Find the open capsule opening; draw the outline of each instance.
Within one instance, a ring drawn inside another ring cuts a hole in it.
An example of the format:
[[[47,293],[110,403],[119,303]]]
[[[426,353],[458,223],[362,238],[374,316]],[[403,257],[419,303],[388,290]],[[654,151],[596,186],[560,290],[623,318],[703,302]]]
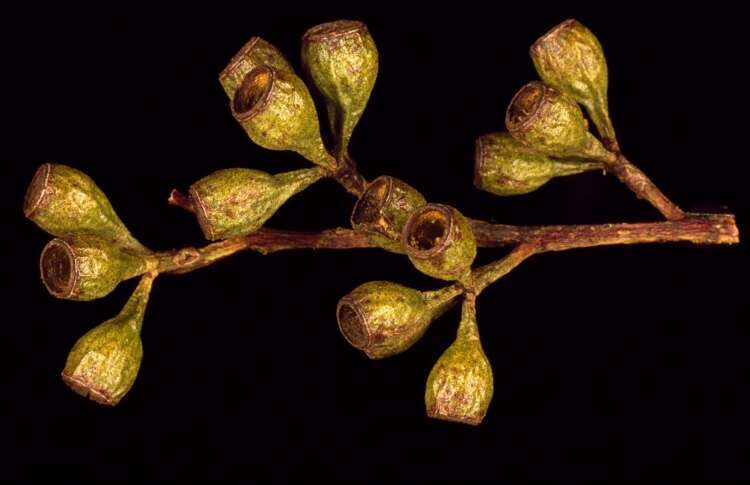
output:
[[[341,301],[338,306],[337,313],[337,319],[340,330],[342,334],[349,343],[356,348],[363,349],[367,347],[369,343],[369,338],[364,317],[358,310],[356,304],[346,301]]]
[[[545,96],[546,87],[542,82],[535,81],[527,84],[519,90],[513,98],[508,108],[506,115],[506,125],[511,132],[522,128],[533,118],[539,109]]]
[[[385,205],[389,196],[392,184],[392,180],[386,176],[381,176],[369,184],[365,191],[355,204],[352,214],[351,219],[352,226],[356,229],[371,230],[378,230],[378,232],[383,232],[379,226],[382,221],[382,209]]]
[[[249,118],[260,112],[268,101],[274,78],[274,71],[265,65],[252,70],[247,74],[235,93],[234,100],[232,105],[235,115],[243,119]]]
[[[75,259],[72,250],[67,243],[59,239],[54,239],[47,244],[43,250],[40,259],[40,269],[42,281],[53,296],[60,298],[67,298],[72,294],[75,284],[76,274]]]
[[[427,205],[415,211],[409,219],[404,230],[404,244],[406,244],[409,254],[419,257],[426,257],[440,250],[445,243],[449,233],[452,221],[452,216],[445,208],[434,205]]]

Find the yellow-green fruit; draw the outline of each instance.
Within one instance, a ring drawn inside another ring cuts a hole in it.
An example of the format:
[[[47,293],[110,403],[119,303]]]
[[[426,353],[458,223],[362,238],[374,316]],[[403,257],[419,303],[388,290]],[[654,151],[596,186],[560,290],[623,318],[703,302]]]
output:
[[[422,336],[432,321],[448,309],[454,298],[461,292],[456,288],[449,287],[442,290],[423,292],[394,283],[385,281],[373,281],[361,285],[353,290],[339,301],[337,309],[337,319],[340,331],[351,345],[363,351],[372,359],[384,358],[407,350]]]
[[[365,24],[358,21],[340,20],[318,25],[308,30],[303,36],[301,57],[304,67],[325,99],[332,130],[336,139],[337,153],[341,155],[346,154],[351,134],[364,111],[377,77],[378,67],[378,52],[374,42]]]
[[[325,149],[320,133],[320,128],[316,108],[308,90],[303,81],[293,73],[267,66],[260,66],[250,71],[238,88],[231,103],[232,112],[235,118],[243,127],[253,141],[261,147],[272,150],[289,150],[297,152],[312,162],[329,169],[335,169],[337,165],[336,161]]]
[[[352,228],[367,232],[371,241],[381,248],[398,253],[404,252],[401,242],[401,233],[408,218],[415,209],[425,204],[426,200],[417,190],[397,178],[388,176],[380,176],[369,184],[354,206],[351,217]]]
[[[316,167],[274,175],[256,170],[241,168],[219,170],[203,178],[191,186],[190,193],[198,220],[205,237],[210,240],[224,239],[248,234],[260,228],[289,198],[305,189],[324,175],[324,171]]]
[[[608,72],[606,60],[600,43],[593,33],[579,22],[572,18],[561,23],[541,37],[530,48],[530,55],[542,80],[547,84],[570,96],[585,107],[605,142],[617,149],[615,132],[610,118],[607,98],[608,84]]]
[[[90,177],[80,171],[65,165],[49,163],[45,163],[38,168],[26,192],[24,203],[24,214],[46,232],[57,237],[64,237],[84,233],[89,233],[121,246],[143,252],[147,251],[140,243],[133,238],[126,227],[115,212],[106,196]]]
[[[580,108],[574,99],[538,81],[534,81],[521,88],[513,98],[506,113],[506,126],[513,137],[536,151],[555,157],[576,157],[601,161],[611,161],[615,155],[606,150],[602,145],[588,130],[586,121]]]
[[[110,293],[120,282],[141,274],[148,270],[148,261],[142,254],[133,252],[114,245],[110,242],[92,234],[80,235],[54,239],[47,244],[42,251],[40,259],[40,271],[42,280],[51,295],[59,298],[85,301],[100,298]]]
[[[474,425],[478,425],[486,414],[494,392],[493,372],[490,364],[484,352],[479,338],[474,300],[466,299],[462,308],[462,316],[456,339],[442,354],[430,372],[427,382],[425,396],[426,413],[429,417]]]
[[[588,170],[601,169],[602,165],[596,162],[587,162],[575,159],[556,159],[535,151],[514,138],[507,132],[485,134],[477,139],[475,151],[475,171],[474,184],[479,189],[502,196],[518,195],[533,192],[553,178],[563,176],[581,173]]]
[[[132,387],[137,376],[143,353],[140,332],[153,278],[145,275],[120,313],[115,317],[101,324],[88,332],[76,342],[67,359],[62,375],[63,381],[77,393],[101,404],[115,406]]]
[[[247,74],[256,67],[265,66],[269,66],[279,70],[294,72],[293,68],[278,49],[271,44],[259,37],[252,37],[235,55],[224,69],[219,76],[219,80],[228,97],[232,100],[237,89],[241,84]]]
[[[413,211],[406,223],[402,233],[402,245],[412,264],[420,271],[435,278],[452,281],[463,279],[470,274],[471,265],[476,255],[476,241],[468,220],[455,208],[439,204],[427,204]]]

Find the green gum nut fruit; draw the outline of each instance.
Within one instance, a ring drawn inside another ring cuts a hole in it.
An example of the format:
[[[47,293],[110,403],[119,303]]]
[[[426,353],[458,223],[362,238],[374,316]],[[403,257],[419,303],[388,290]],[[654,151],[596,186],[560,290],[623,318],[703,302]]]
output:
[[[64,382],[77,393],[101,404],[115,406],[132,387],[136,379],[143,355],[140,333],[152,283],[153,277],[144,276],[129,300],[118,315],[94,328],[81,337],[72,348],[61,375]]]
[[[426,385],[425,402],[427,415],[432,418],[477,425],[481,422],[486,414],[494,392],[493,372],[490,364],[482,348],[477,327],[475,306],[474,302],[467,299],[463,303],[461,320],[455,341],[442,354],[430,372]]]
[[[190,194],[201,229],[208,240],[224,239],[248,234],[258,229],[290,198],[324,176],[324,171],[317,167],[273,175],[257,170],[241,168],[219,170],[203,178],[192,185],[190,189]]]
[[[89,234],[53,239],[43,248],[39,262],[41,278],[49,293],[58,298],[85,301],[96,299],[107,295],[122,281],[142,274],[150,269],[152,262],[141,254],[122,249],[97,236]]]
[[[608,82],[608,73],[606,60],[600,43],[590,30],[574,19],[570,19],[561,23],[541,37],[531,46],[529,52],[538,73],[545,83],[570,96],[585,107],[603,139],[608,146],[617,151],[616,135],[610,118],[607,98]]]
[[[341,333],[352,346],[365,352],[370,359],[379,359],[403,352],[412,346],[424,333],[433,320],[450,307],[453,301],[460,293],[459,288],[449,287],[437,291],[421,292],[395,283],[384,281],[374,281],[360,285],[340,300],[337,307],[337,321]]]
[[[586,121],[578,104],[570,97],[538,81],[527,84],[516,93],[511,102],[506,113],[506,126],[512,136],[536,151],[552,156],[565,158],[576,157],[606,162],[611,160],[616,156],[607,150],[588,130]]]
[[[303,81],[293,73],[262,65],[250,71],[238,88],[231,103],[232,114],[256,144],[269,150],[289,150],[297,152],[312,162],[330,170],[336,170],[337,162],[325,149],[320,133],[320,128],[316,108],[309,92]]]
[[[106,196],[90,177],[78,170],[61,164],[45,163],[38,168],[26,192],[24,203],[24,215],[48,233],[57,237],[64,237],[81,233],[90,233],[121,246],[141,252],[148,251],[133,237],[115,212]]]
[[[294,72],[293,68],[278,49],[271,44],[259,37],[252,37],[233,57],[228,64],[219,75],[219,81],[227,95],[231,100],[247,74],[256,67],[265,66],[269,66],[279,70]]]
[[[346,155],[351,135],[365,108],[376,80],[378,69],[378,50],[365,24],[358,21],[340,20],[314,26],[305,33],[302,39],[302,50],[301,54],[303,65],[316,86],[325,99],[332,131],[336,139],[337,153],[340,157]]]
[[[402,233],[402,246],[413,265],[421,272],[435,278],[451,281],[464,279],[470,275],[471,265],[476,255],[476,241],[468,220],[455,208],[439,204],[427,204],[413,211],[406,223]]]
[[[533,192],[553,178],[581,173],[588,170],[601,169],[603,164],[573,159],[557,159],[549,157],[530,148],[514,138],[506,131],[483,135],[476,140],[474,184],[477,188],[501,196],[519,195]]]
[[[367,232],[371,241],[378,246],[391,252],[400,253],[404,252],[401,242],[401,234],[408,218],[415,209],[425,204],[426,200],[417,190],[399,179],[388,176],[380,176],[369,184],[354,206],[351,218],[351,224],[354,229]]]

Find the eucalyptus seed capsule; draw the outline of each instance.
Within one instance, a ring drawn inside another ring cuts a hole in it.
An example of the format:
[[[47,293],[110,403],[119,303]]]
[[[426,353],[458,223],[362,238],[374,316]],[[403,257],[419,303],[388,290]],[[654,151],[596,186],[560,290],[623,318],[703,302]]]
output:
[[[50,293],[57,298],[87,301],[103,297],[110,293],[120,282],[148,271],[150,262],[144,255],[127,250],[114,245],[110,242],[92,234],[80,235],[54,239],[47,244],[42,251],[39,264],[42,281]]]
[[[133,386],[139,370],[143,353],[140,333],[153,278],[147,274],[141,281],[120,313],[115,317],[101,324],[88,332],[76,342],[67,359],[62,375],[63,382],[77,393],[101,404],[115,406]]]
[[[569,19],[556,26],[536,41],[530,48],[530,54],[539,75],[545,83],[570,96],[585,107],[606,145],[614,150],[618,150],[614,128],[610,119],[607,95],[608,87],[608,72],[606,60],[601,45],[595,35],[577,20]]]
[[[337,168],[337,162],[325,149],[321,136],[317,112],[309,92],[303,81],[293,73],[268,66],[259,66],[250,71],[236,91],[231,104],[233,116],[243,127],[253,141],[261,147],[272,150],[289,150],[297,152],[315,164],[333,170]]]
[[[340,20],[314,26],[305,33],[302,39],[302,61],[308,74],[325,99],[331,127],[335,137],[339,156],[345,155],[353,131],[364,111],[376,80],[378,69],[378,52],[374,42],[365,24],[358,21]]]
[[[66,165],[46,163],[38,168],[26,192],[24,203],[24,215],[50,234],[59,237],[64,237],[84,233],[93,234],[101,238],[131,249],[143,252],[147,251],[131,234],[115,212],[106,196],[91,178],[82,172]]]
[[[538,81],[527,84],[516,93],[511,102],[506,113],[506,126],[512,136],[538,152],[557,157],[576,157],[601,161],[612,161],[616,156],[607,151],[597,139],[588,131],[587,124],[579,106],[572,98]]]
[[[476,255],[476,241],[468,220],[455,208],[439,204],[427,204],[413,211],[402,232],[402,245],[412,264],[420,271],[435,278],[446,280],[460,280],[470,275],[471,265]]]
[[[490,405],[494,391],[494,382],[492,368],[484,352],[480,341],[476,318],[475,304],[473,298],[467,296],[462,307],[462,315],[455,341],[442,354],[430,372],[426,385],[425,400],[427,415],[433,418],[476,425],[482,421]]]
[[[602,168],[602,163],[584,161],[576,159],[556,159],[535,151],[514,138],[507,132],[485,134],[477,139],[475,151],[475,172],[474,183],[477,188],[501,196],[519,195],[533,192],[555,177],[571,175]]]
[[[454,299],[460,292],[458,288],[448,287],[442,290],[423,292],[394,283],[385,281],[373,281],[361,285],[353,290],[339,301],[337,309],[337,320],[341,333],[350,344],[366,353],[372,360],[388,357],[406,350],[419,340],[431,323],[450,307]]]
[[[399,254],[404,252],[401,242],[401,233],[408,218],[415,209],[425,204],[426,200],[417,190],[397,178],[388,176],[380,176],[369,184],[354,206],[351,217],[352,228],[367,232],[372,242],[382,248]]]
[[[257,170],[241,168],[219,170],[194,183],[189,190],[200,226],[206,238],[210,240],[224,239],[248,234],[260,228],[289,198],[305,189],[324,175],[324,171],[317,167],[273,175]]]

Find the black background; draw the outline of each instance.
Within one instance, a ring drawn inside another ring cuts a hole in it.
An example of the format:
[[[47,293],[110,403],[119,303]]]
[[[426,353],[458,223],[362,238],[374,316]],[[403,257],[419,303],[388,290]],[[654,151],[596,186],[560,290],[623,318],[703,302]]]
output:
[[[479,134],[502,129],[506,104],[521,85],[536,77],[526,48],[540,35],[565,18],[576,17],[593,30],[604,46],[610,69],[610,104],[623,150],[686,210],[736,211],[741,230],[747,222],[743,64],[747,47],[740,14],[710,3],[708,10],[655,10],[631,5],[626,9],[495,5],[496,11],[468,4],[406,12],[404,6],[322,8],[246,3],[245,8],[207,7],[154,11],[45,10],[7,19],[3,35],[4,193],[9,220],[5,272],[5,346],[11,360],[5,370],[3,400],[11,406],[4,438],[13,449],[5,468],[7,475],[28,478],[47,469],[97,478],[256,478],[280,480],[316,476],[349,480],[478,479],[750,478],[747,460],[748,309],[747,246],[707,247],[672,245],[599,248],[535,256],[481,296],[478,313],[484,346],[496,374],[496,395],[485,421],[477,428],[429,420],[424,414],[424,383],[432,365],[453,338],[459,310],[448,312],[408,353],[383,361],[370,361],[340,338],[334,315],[336,301],[357,284],[382,278],[426,290],[440,285],[412,268],[406,258],[378,251],[246,253],[193,274],[157,279],[143,330],[145,356],[136,385],[116,408],[104,408],[70,393],[58,377],[69,349],[83,332],[117,313],[136,282],[128,281],[106,298],[85,304],[49,297],[38,278],[37,257],[49,237],[20,215],[25,187],[39,163],[55,161],[78,167],[96,180],[136,237],[155,250],[204,243],[194,217],[164,203],[171,187],[183,188],[220,167],[246,166],[275,173],[307,166],[296,154],[265,151],[253,145],[232,117],[216,74],[251,35],[261,35],[299,65],[299,39],[307,27],[341,17],[366,21],[380,51],[380,73],[367,110],[356,131],[350,150],[368,179],[387,173],[417,186],[428,199],[458,206],[467,216],[514,224],[595,223],[656,220],[660,215],[610,176],[592,173],[553,182],[531,195],[505,199],[479,192],[472,187],[473,141]],[[346,225],[353,200],[333,182],[323,181],[291,200],[267,225],[312,230]],[[481,252],[479,263],[503,256],[499,250]]]

